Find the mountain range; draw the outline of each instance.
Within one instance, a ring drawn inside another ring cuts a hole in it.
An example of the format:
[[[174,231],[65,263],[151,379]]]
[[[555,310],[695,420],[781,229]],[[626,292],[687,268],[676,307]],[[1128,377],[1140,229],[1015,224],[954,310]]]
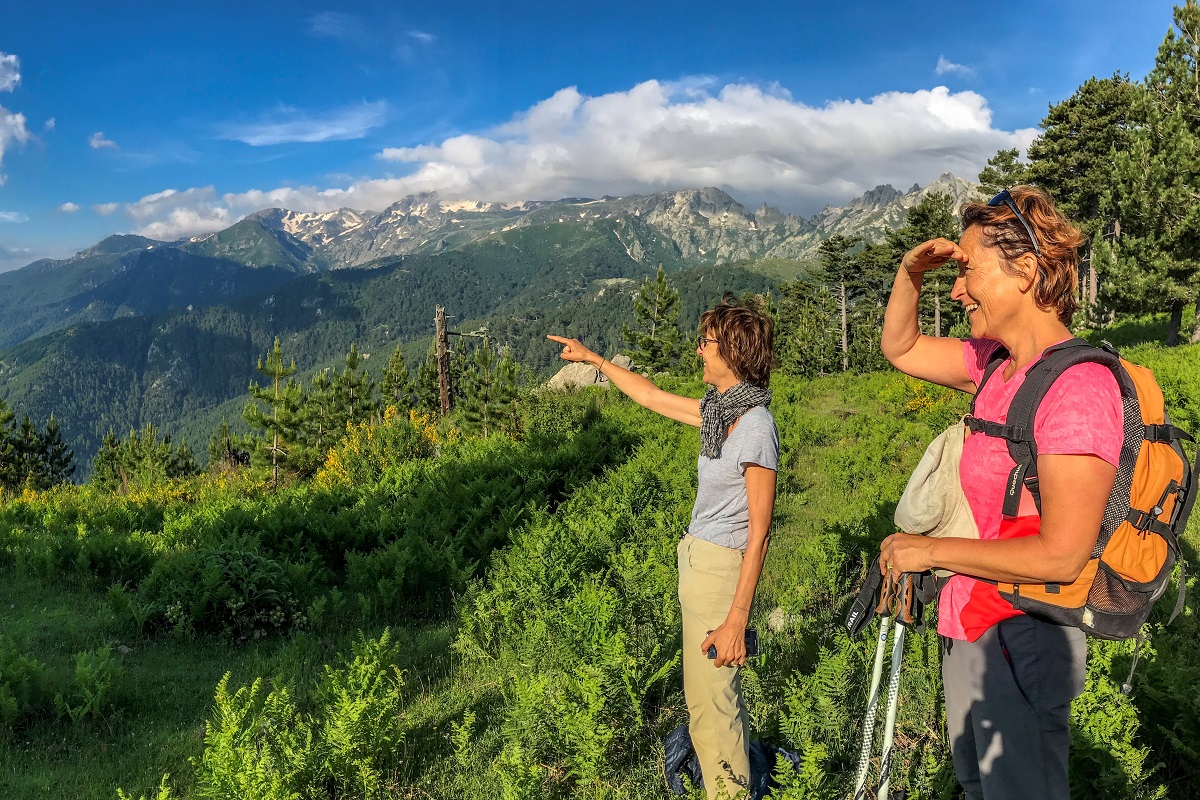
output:
[[[957,204],[973,196],[974,184],[946,174],[929,185],[901,192],[888,185],[878,187],[842,207],[829,207],[807,220],[763,205],[752,213],[721,189],[705,188],[624,197],[578,198],[510,204],[442,200],[434,193],[406,197],[380,212],[341,209],[323,214],[265,208],[214,234],[166,243],[131,235],[112,236],[68,259],[39,261],[0,276],[0,395],[17,411],[40,421],[54,413],[82,460],[89,461],[109,427],[120,435],[147,422],[201,447],[222,416],[236,420],[256,363],[277,335],[304,372],[335,364],[353,341],[360,351],[387,353],[404,342],[411,364],[424,353],[435,304],[444,305],[464,330],[486,324],[496,339],[512,344],[518,358],[535,370],[549,369],[553,356],[538,339],[547,332],[569,330],[610,351],[619,346],[620,323],[631,320],[630,293],[662,263],[671,272],[688,271],[672,281],[681,291],[687,324],[724,291],[763,291],[777,280],[802,275],[822,240],[839,232],[876,239],[903,222],[908,209],[933,192],[949,192]]]

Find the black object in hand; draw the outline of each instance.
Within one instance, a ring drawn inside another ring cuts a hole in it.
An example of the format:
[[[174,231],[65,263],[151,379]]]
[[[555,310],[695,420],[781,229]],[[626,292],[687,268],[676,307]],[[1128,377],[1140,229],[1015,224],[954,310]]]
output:
[[[745,644],[747,657],[757,656],[759,652],[758,649],[758,639],[756,629],[747,628],[745,632]],[[717,653],[715,645],[710,645],[707,651],[707,657],[715,660]],[[708,631],[708,635],[711,635],[712,631]]]

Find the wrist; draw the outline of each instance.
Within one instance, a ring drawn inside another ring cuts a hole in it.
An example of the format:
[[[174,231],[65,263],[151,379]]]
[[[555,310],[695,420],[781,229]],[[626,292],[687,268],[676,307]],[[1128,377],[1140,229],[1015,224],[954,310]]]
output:
[[[747,626],[749,619],[749,609],[735,604],[731,606],[727,616],[727,623],[734,624],[744,628]]]
[[[939,554],[941,539],[930,537],[929,544],[926,555],[929,565],[929,569],[936,568],[939,564],[940,559]]]

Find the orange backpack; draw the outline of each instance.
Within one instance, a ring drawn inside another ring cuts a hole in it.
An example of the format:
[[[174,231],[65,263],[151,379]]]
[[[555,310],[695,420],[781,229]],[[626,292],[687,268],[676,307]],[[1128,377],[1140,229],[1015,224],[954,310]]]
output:
[[[1195,441],[1192,436],[1169,422],[1161,390],[1150,369],[1122,360],[1110,344],[1098,349],[1079,338],[1050,347],[1028,371],[1009,408],[1006,425],[974,417],[974,400],[966,423],[973,432],[1006,439],[1010,455],[1016,464],[1008,479],[1003,510],[1005,517],[1016,517],[1022,485],[1030,491],[1040,513],[1041,503],[1037,474],[1037,446],[1032,434],[1038,405],[1054,381],[1069,367],[1086,362],[1102,364],[1112,371],[1121,390],[1124,418],[1124,439],[1116,475],[1092,557],[1076,580],[1068,584],[997,584],[1000,594],[1016,608],[1056,623],[1077,627],[1099,638],[1120,640],[1138,636],[1154,604],[1166,590],[1172,570],[1181,557],[1179,542],[1194,502],[1199,462],[1194,469],[1182,447],[1182,441]],[[1002,347],[989,360],[975,396],[1008,355]],[[1183,608],[1186,579],[1181,562],[1179,593],[1171,621]]]

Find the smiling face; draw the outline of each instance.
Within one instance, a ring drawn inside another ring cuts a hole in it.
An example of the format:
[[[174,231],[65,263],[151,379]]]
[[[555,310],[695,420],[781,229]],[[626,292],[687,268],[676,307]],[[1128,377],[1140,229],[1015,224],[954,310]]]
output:
[[[732,369],[722,356],[719,349],[719,343],[711,330],[705,330],[701,335],[707,341],[701,341],[697,347],[697,353],[703,362],[703,382],[715,386],[719,392],[724,392],[737,383],[738,379],[734,374]]]
[[[972,338],[1003,339],[1005,332],[1016,330],[1022,323],[1022,315],[1033,306],[1028,295],[1029,280],[1006,270],[1003,253],[997,248],[985,245],[983,228],[979,226],[971,226],[961,235],[960,248],[967,256],[966,263],[960,263],[960,271],[951,293],[951,298],[962,304],[970,321]],[[1008,268],[1027,271],[1030,267],[1023,255]]]

